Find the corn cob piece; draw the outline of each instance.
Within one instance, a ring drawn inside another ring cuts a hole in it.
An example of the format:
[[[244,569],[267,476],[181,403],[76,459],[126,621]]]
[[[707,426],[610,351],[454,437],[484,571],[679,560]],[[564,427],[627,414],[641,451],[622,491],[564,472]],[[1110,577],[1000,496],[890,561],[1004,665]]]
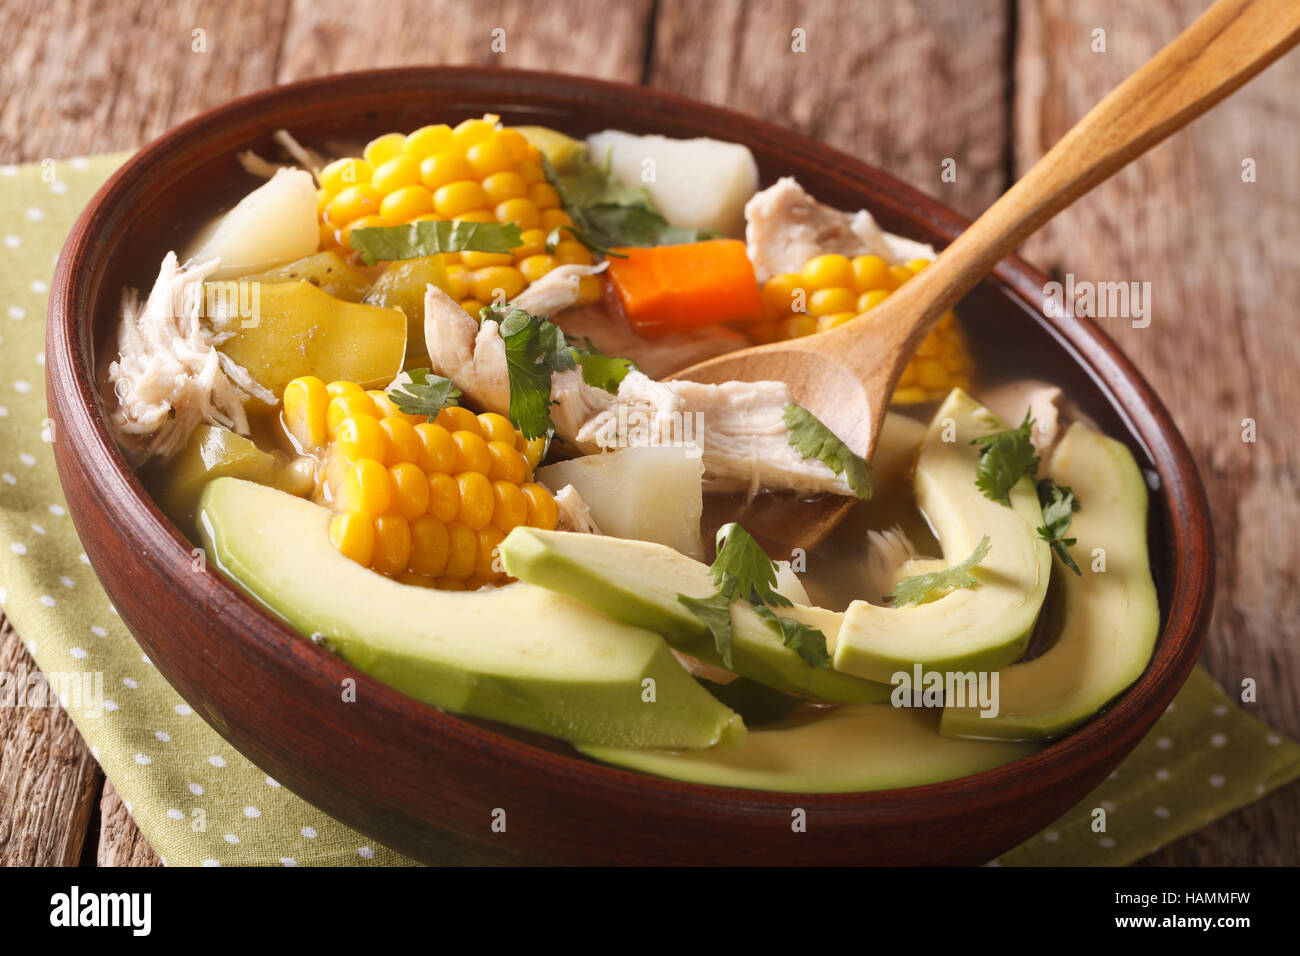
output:
[[[351,381],[326,384],[314,376],[292,380],[284,392],[281,422],[293,444],[319,461],[315,500],[337,512],[329,528],[333,545],[351,560],[404,582],[445,589],[475,588],[508,580],[496,559],[496,548],[510,530],[519,525],[553,530],[558,511],[550,492],[531,478],[544,450],[543,442],[525,440],[506,417],[493,413],[476,415],[467,408],[448,406],[434,420],[400,411],[382,390],[366,391]]]
[[[573,237],[561,238],[548,253],[546,238],[557,227],[573,225],[554,187],[546,179],[539,150],[515,129],[501,127],[496,116],[489,115],[451,127],[444,124],[426,126],[407,135],[392,132],[371,141],[361,156],[338,159],[321,170],[318,198],[322,249],[350,250],[350,233],[353,228],[400,225],[420,220],[459,220],[516,223],[522,232],[522,245],[507,253],[468,252],[443,254],[454,298],[476,319],[481,308],[503,297],[508,300],[561,264],[592,264],[591,252]],[[580,304],[596,302],[602,294],[601,280],[591,275],[580,280]]]
[[[763,287],[766,319],[745,329],[754,341],[761,343],[790,339],[839,326],[870,310],[930,263],[922,258],[903,265],[890,266],[879,256],[867,255],[850,258],[840,255],[821,255],[808,260],[801,272],[772,276]],[[891,401],[897,404],[914,403],[940,399],[955,387],[968,388],[971,365],[967,343],[952,311],[941,319],[904,370]]]

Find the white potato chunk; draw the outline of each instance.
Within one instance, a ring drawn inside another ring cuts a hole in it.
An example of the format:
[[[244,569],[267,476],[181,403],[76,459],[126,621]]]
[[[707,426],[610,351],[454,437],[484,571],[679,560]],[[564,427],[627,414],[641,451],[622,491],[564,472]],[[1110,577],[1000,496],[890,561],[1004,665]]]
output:
[[[758,174],[754,158],[748,147],[709,138],[675,139],[657,135],[639,136],[614,130],[606,130],[587,138],[590,160],[601,165],[609,155],[613,174],[625,184],[644,186],[650,193],[660,212],[672,226],[714,230],[725,236],[740,237],[744,232],[744,205],[757,190]]]
[[[592,518],[604,534],[621,538],[650,541],[663,544],[696,559],[703,555],[700,537],[703,466],[698,450],[663,445],[624,448],[549,465],[537,470],[538,479],[553,490],[572,484],[588,507]]]
[[[223,264],[211,279],[224,279],[266,270],[316,253],[319,243],[316,188],[311,174],[301,169],[282,168],[268,181],[247,195],[230,211],[205,230],[187,252],[185,260],[207,261],[218,256]]]

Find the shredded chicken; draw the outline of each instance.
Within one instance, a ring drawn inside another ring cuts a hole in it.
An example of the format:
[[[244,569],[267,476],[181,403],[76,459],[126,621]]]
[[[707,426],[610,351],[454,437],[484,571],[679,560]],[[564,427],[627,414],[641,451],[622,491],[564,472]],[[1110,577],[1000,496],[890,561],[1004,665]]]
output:
[[[668,332],[651,338],[642,336],[635,332],[626,318],[598,304],[587,306],[573,306],[551,317],[573,342],[588,342],[603,353],[628,358],[650,377],[658,379],[710,358],[745,347],[751,344],[743,334],[722,325],[706,326],[690,332]]]
[[[489,319],[480,324],[443,291],[430,284],[425,295],[425,331],[426,345],[433,371],[452,380],[470,401],[486,411],[509,414],[509,386],[504,343],[496,321]]]
[[[142,307],[135,289],[124,291],[118,336],[119,358],[109,365],[108,378],[118,402],[109,418],[129,458],[137,465],[154,456],[166,459],[181,449],[195,426],[206,423],[225,427],[245,436],[249,430],[244,404],[251,397],[273,404],[275,395],[257,383],[247,371],[216,348],[232,334],[215,330],[203,321],[203,281],[221,266],[218,258],[190,268],[179,268],[175,253],[167,253],[153,289]]]
[[[280,129],[273,135],[273,139],[282,146],[298,165],[310,172],[318,185],[320,181],[320,170],[325,166],[325,160],[319,153],[303,146],[285,129]],[[271,179],[281,168],[297,168],[290,165],[271,162],[251,150],[236,152],[236,158],[245,171],[260,178]]]
[[[532,314],[549,317],[576,304],[580,293],[579,286],[581,278],[599,273],[607,269],[607,261],[594,265],[567,264],[557,267],[527,287],[523,292],[510,302],[511,306],[522,309]]]
[[[800,271],[808,260],[816,255],[835,253],[851,257],[866,254],[876,254],[893,264],[916,258],[932,258],[935,252],[931,246],[885,233],[866,209],[850,214],[818,202],[791,177],[783,177],[770,187],[754,195],[745,206],[747,251],[760,283],[775,275]]]
[[[900,568],[918,557],[916,549],[901,527],[893,527],[882,532],[868,530],[868,549],[864,576],[867,600],[876,604],[885,604],[894,589]]]
[[[1018,425],[1027,411],[1032,419],[1031,438],[1039,455],[1044,459],[1050,454],[1059,438],[1070,424],[1080,421],[1096,429],[1096,424],[1070,400],[1059,387],[1040,380],[1026,379],[995,385],[983,391],[981,396],[989,407],[1011,426]]]
[[[553,495],[557,510],[557,530],[600,535],[602,533],[591,515],[589,507],[572,484],[567,484]]]

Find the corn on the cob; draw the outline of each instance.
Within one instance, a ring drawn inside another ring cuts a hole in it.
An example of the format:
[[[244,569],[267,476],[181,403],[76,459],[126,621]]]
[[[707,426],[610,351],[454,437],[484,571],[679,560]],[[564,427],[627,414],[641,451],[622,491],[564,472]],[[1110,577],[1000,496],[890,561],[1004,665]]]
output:
[[[773,276],[762,288],[767,319],[748,328],[751,338],[760,343],[796,338],[848,322],[882,302],[888,295],[930,263],[922,258],[903,265],[890,266],[880,256],[866,255],[850,258],[840,255],[821,255],[808,260],[801,272]],[[948,312],[924,341],[903,373],[892,399],[896,403],[924,402],[942,397],[955,386],[967,387],[971,366],[966,340],[953,313]]]
[[[521,229],[523,244],[509,253],[464,252],[443,255],[454,298],[476,318],[482,306],[513,297],[559,265],[573,263],[587,265],[593,261],[588,248],[572,238],[563,239],[546,251],[547,234],[558,227],[573,225],[555,189],[546,179],[538,150],[515,129],[500,127],[494,115],[450,125],[429,125],[405,136],[391,132],[367,144],[362,156],[338,159],[321,170],[318,204],[323,249],[348,248],[352,228],[400,225],[414,221],[453,219],[486,222],[513,222]],[[584,277],[579,286],[581,304],[597,301],[603,292],[597,277]]]
[[[443,409],[432,424],[423,416],[400,412],[383,391],[366,391],[352,382],[323,383],[319,378],[301,377],[286,386],[282,409],[282,427],[300,451],[316,456],[320,462],[315,499],[337,512],[329,527],[333,545],[349,559],[404,582],[448,589],[507,581],[495,561],[495,550],[509,530],[520,525],[553,530],[558,518],[550,491],[532,481],[532,471],[541,459],[544,443],[525,440],[504,416],[452,406]]]

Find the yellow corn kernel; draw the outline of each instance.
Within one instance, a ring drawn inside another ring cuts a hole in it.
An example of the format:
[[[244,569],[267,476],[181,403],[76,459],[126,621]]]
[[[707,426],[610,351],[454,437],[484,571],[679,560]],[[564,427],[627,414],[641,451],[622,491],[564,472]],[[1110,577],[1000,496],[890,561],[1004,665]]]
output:
[[[484,473],[476,471],[463,471],[455,476],[460,494],[460,503],[457,518],[469,527],[476,530],[492,521],[494,504],[491,483]]]
[[[538,160],[532,158],[519,161],[516,165],[515,170],[527,185],[531,185],[547,181],[545,173]]]
[[[455,146],[463,151],[467,150],[472,146],[489,138],[496,132],[496,117],[488,115],[482,118],[468,119],[460,123],[454,128],[453,133]]]
[[[478,535],[461,521],[453,521],[447,524],[449,539],[449,552],[447,565],[444,576],[456,580],[464,580],[472,574],[477,564],[478,550]],[[441,578],[438,585],[443,586]]]
[[[917,384],[922,388],[932,391],[939,390],[946,386],[948,379],[947,371],[937,359],[931,358],[921,358],[916,360]]]
[[[473,271],[499,266],[511,266],[514,260],[511,253],[495,253],[471,251],[460,253],[462,264],[471,271],[469,278],[471,290],[474,282]]]
[[[326,386],[318,377],[304,376],[293,380],[286,385],[283,395],[283,419],[286,430],[293,438],[299,450],[311,449],[324,445],[328,439],[326,414],[331,398]]]
[[[341,422],[348,418],[364,416],[375,416],[375,405],[366,393],[358,391],[356,394],[350,392],[338,395],[330,399],[326,413],[326,432],[328,437],[332,439],[336,437]]]
[[[802,337],[814,333],[817,329],[817,318],[807,314],[798,314],[777,323],[779,339],[784,340]]]
[[[477,555],[475,569],[475,575],[489,581],[495,580],[501,572],[498,548],[505,536],[500,529],[493,525],[488,525],[476,531],[477,545]]]
[[[389,454],[389,441],[377,420],[372,415],[358,415],[345,418],[340,422],[336,432],[335,441],[339,452],[347,462],[356,462],[366,458],[384,462]]]
[[[431,213],[434,208],[434,201],[432,192],[422,184],[416,183],[396,189],[385,196],[380,205],[380,214],[387,225],[401,225]]]
[[[513,162],[518,163],[530,157],[530,145],[525,137],[517,129],[507,128],[497,131],[496,140],[506,146],[510,153]]]
[[[931,260],[923,258],[917,258],[906,263],[906,266],[915,274],[921,271],[930,264]]]
[[[439,152],[424,158],[420,165],[421,180],[431,191],[452,183],[471,179],[473,172],[469,164],[462,155],[452,152]]]
[[[591,253],[582,243],[571,239],[565,239],[555,244],[555,254],[560,264],[590,265],[592,261]]]
[[[434,516],[426,514],[410,521],[411,545],[409,564],[411,571],[421,575],[438,576],[445,572],[449,554],[450,541],[446,524]]]
[[[339,243],[346,248],[351,249],[350,237],[353,229],[379,227],[387,225],[379,214],[372,214],[354,220],[338,232]]]
[[[859,296],[857,300],[856,307],[859,313],[867,311],[878,305],[886,299],[890,294],[890,290],[877,288],[869,291]]]
[[[504,533],[508,533],[515,527],[525,524],[529,515],[527,498],[521,490],[519,483],[504,479],[492,481],[493,506],[492,519],[493,524]],[[520,453],[511,451],[516,455]]]
[[[516,262],[537,255],[542,255],[547,253],[546,247],[547,233],[539,228],[525,228],[521,227],[521,245],[514,248],[512,254]]]
[[[343,158],[330,163],[320,171],[321,189],[332,198],[350,186],[369,183],[372,175],[372,166],[362,158]]]
[[[460,508],[460,496],[459,485],[453,476],[444,472],[431,472],[428,476],[430,490],[428,512],[433,516],[446,523],[456,519]]]
[[[458,303],[468,314],[476,320],[482,319],[481,312],[486,306],[486,304],[469,296]]]
[[[589,305],[598,302],[603,298],[605,286],[599,275],[586,275],[579,278],[576,303],[582,305]]]
[[[540,218],[540,228],[548,233],[565,226],[573,227],[574,223],[570,216],[560,208],[549,208],[541,211]]]
[[[808,311],[812,316],[819,317],[839,312],[853,311],[856,305],[856,297],[850,288],[840,287],[815,289],[808,298]]]
[[[558,519],[558,513],[552,494],[543,486],[533,481],[519,486],[527,502],[527,526],[544,530],[554,530]]]
[[[471,590],[463,579],[455,578],[448,575],[444,575],[435,579],[435,586],[438,590],[451,591],[462,591]]]
[[[323,216],[325,209],[334,195],[322,187],[317,189],[317,214],[318,218]]]
[[[541,214],[537,206],[531,199],[524,197],[512,197],[499,202],[494,209],[494,216],[497,222],[513,222],[522,230],[532,230],[540,227],[542,219]]]
[[[463,264],[455,263],[446,266],[449,289],[449,293],[452,298],[458,301],[466,297],[468,293],[469,283],[469,270]]]
[[[857,313],[853,311],[843,311],[825,315],[818,318],[816,327],[819,332],[831,329],[850,321],[856,317]]]
[[[376,138],[366,145],[363,151],[364,158],[373,168],[377,168],[387,161],[399,155],[404,149],[406,137],[400,133],[389,133]]]
[[[504,203],[509,200],[527,196],[528,186],[512,168],[487,175],[480,184],[493,205]]]
[[[335,397],[346,394],[362,395],[366,394],[365,390],[355,382],[345,381],[334,381],[326,384],[326,391],[331,397]]]
[[[374,414],[378,418],[396,417],[409,418],[406,414],[401,411],[384,390],[380,389],[371,389],[366,391],[366,395],[370,398],[375,410]],[[424,420],[422,416],[409,416],[413,423]]]
[[[363,566],[370,566],[375,542],[375,531],[373,519],[368,516],[352,512],[345,512],[336,515],[331,521],[329,532],[331,543],[345,557]]]
[[[529,196],[541,211],[558,208],[562,205],[558,192],[549,182],[535,182],[529,188]]]
[[[382,194],[387,194],[401,188],[419,183],[421,179],[420,162],[408,155],[400,153],[374,168],[370,182],[371,186]]]
[[[506,144],[501,142],[495,134],[469,147],[466,152],[466,158],[474,172],[475,177],[481,180],[498,173],[511,171],[515,163]]]
[[[437,213],[450,219],[471,211],[483,208],[487,205],[487,198],[478,182],[467,179],[440,186],[434,193],[435,209]]]
[[[763,287],[762,296],[773,317],[788,315],[794,311],[795,296],[804,289],[804,279],[800,273],[784,273],[769,278]]]
[[[814,290],[838,287],[852,287],[854,283],[854,275],[851,262],[846,256],[835,254],[826,254],[814,257],[805,263],[802,272],[802,277],[808,288]]]
[[[527,283],[536,282],[559,265],[557,258],[552,255],[541,254],[530,256],[516,262],[516,268]]]
[[[453,433],[457,431],[468,431],[482,438],[481,428],[476,415],[467,408],[461,406],[449,405],[440,410],[436,418],[436,423]]]
[[[899,287],[909,280],[914,277],[915,273],[906,266],[891,266],[888,270]]]
[[[922,388],[914,387],[896,389],[891,399],[891,403],[902,404],[910,404],[923,402],[927,401],[928,397],[926,391]]]
[[[472,295],[481,301],[500,302],[510,301],[521,293],[527,284],[522,274],[517,270],[508,265],[499,265],[480,269],[471,274],[470,290]]]
[[[406,518],[395,514],[386,514],[375,519],[375,544],[370,564],[373,570],[385,575],[394,576],[408,570],[412,542],[410,524]]]
[[[454,137],[451,128],[445,124],[436,124],[423,127],[407,135],[404,144],[404,152],[417,160],[422,160],[435,154],[446,152],[454,148]]]
[[[402,584],[432,589],[436,589],[437,586],[434,578],[430,576],[420,574],[412,571],[408,571],[401,574],[397,575],[396,580]],[[412,548],[414,552],[414,542]]]
[[[853,258],[851,263],[854,276],[854,289],[859,295],[878,289],[890,289],[895,285],[889,272],[889,266],[883,258],[877,255],[861,255]]]
[[[480,433],[463,430],[453,431],[451,436],[456,449],[455,472],[473,472],[486,476],[491,469],[492,460],[486,443]]]
[[[409,521],[427,513],[429,505],[430,487],[427,475],[414,463],[403,461],[390,466],[390,474],[393,480],[394,496],[393,509]]]
[[[526,439],[521,434],[517,434],[516,441],[516,447],[524,456],[530,470],[538,466],[546,453],[548,441],[544,436],[532,439]]]
[[[328,205],[325,212],[325,218],[329,224],[337,228],[341,228],[358,219],[378,212],[383,195],[367,183],[349,186],[340,191]]]
[[[488,223],[497,221],[492,210],[488,209],[475,209],[458,215],[454,218],[461,221],[478,222]],[[466,255],[462,252],[461,256]]]
[[[456,459],[457,449],[449,431],[441,425],[425,422],[414,426],[415,431],[421,446],[421,455],[418,463],[425,472],[436,472],[451,473],[454,469]]]
[[[512,448],[516,433],[512,424],[506,416],[492,412],[486,412],[476,416],[483,439],[489,442],[497,441],[509,443]]]
[[[529,465],[523,453],[516,449],[512,442],[493,440],[487,445],[491,461],[488,475],[492,480],[500,479],[520,484],[528,479]]]
[[[373,518],[386,513],[390,510],[393,495],[392,476],[379,459],[360,459],[349,468],[343,481],[339,498],[341,510],[357,512]]]
[[[424,448],[419,435],[412,424],[404,417],[387,417],[377,422],[377,426],[386,437],[386,454],[383,460],[390,466],[403,462],[415,464],[423,458]]]

